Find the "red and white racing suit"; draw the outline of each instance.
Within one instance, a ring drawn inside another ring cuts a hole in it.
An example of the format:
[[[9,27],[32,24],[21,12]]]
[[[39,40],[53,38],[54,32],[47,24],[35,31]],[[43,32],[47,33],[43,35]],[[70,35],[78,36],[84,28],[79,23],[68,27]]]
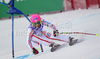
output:
[[[27,29],[27,44],[30,49],[31,49],[35,46],[33,45],[37,45],[41,44],[49,46],[51,42],[50,39],[52,40],[56,40],[65,42],[69,42],[69,37],[67,36],[60,35],[56,37],[55,37],[45,30],[44,31],[43,26],[47,26],[53,29],[53,30],[57,30],[55,26],[52,24],[48,22],[43,19],[41,19],[42,24],[41,25],[40,29],[39,30],[32,27],[32,24],[29,25]]]

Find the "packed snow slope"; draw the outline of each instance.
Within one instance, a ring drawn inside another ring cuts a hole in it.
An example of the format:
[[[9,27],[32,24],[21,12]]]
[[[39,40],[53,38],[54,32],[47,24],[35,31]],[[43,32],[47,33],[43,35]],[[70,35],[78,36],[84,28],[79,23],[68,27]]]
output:
[[[57,43],[61,44],[66,43],[66,47],[62,47],[64,48],[58,50],[54,52],[50,52],[44,53],[40,55],[35,56],[31,56],[27,58],[23,58],[26,59],[100,59],[100,26],[99,28],[100,24],[100,9],[89,9],[85,10],[78,10],[70,11],[54,14],[50,14],[40,15],[42,19],[43,18],[48,21],[54,24],[58,28],[59,32],[73,32],[75,31],[80,32],[84,32],[89,33],[98,34],[98,36],[92,35],[85,35],[81,34],[83,35],[74,34],[70,35],[72,34],[66,35],[74,37],[80,40],[84,40],[80,43],[76,44],[73,46],[69,46],[68,43],[64,42],[54,41]],[[25,17],[21,17],[23,18],[15,18],[14,25],[15,26],[14,29],[14,40],[15,46],[14,44],[15,48],[15,57],[24,56],[22,55],[30,54],[32,53],[28,47],[26,41],[26,36],[27,32],[26,34],[27,27],[29,24],[29,23]],[[0,20],[0,59],[11,59],[12,57],[12,20],[10,19],[6,19],[8,20]],[[52,33],[53,32],[52,29],[45,27],[44,27],[47,31]],[[44,51],[50,49],[49,47],[43,45]],[[40,46],[36,46],[37,49],[38,47],[40,51]]]

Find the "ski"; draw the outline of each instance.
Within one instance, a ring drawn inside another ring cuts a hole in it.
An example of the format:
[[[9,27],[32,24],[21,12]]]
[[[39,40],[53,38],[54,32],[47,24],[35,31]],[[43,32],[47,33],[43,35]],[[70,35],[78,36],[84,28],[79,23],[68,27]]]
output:
[[[61,46],[62,45],[58,45],[55,47],[51,48],[51,52],[53,52]]]
[[[97,34],[88,33],[80,32],[62,32],[58,34],[82,34],[89,35],[93,35],[97,36]]]
[[[66,43],[59,45],[56,47],[55,48],[51,48],[51,50],[49,51],[54,52],[61,49],[65,47],[67,47],[68,44]]]

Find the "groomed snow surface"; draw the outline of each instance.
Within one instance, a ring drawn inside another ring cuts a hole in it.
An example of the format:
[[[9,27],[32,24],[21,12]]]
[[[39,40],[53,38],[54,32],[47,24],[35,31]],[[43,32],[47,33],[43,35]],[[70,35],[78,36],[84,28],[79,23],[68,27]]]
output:
[[[89,33],[98,34],[98,36],[92,35],[70,34],[68,34],[66,35],[74,37],[80,40],[83,40],[83,42],[76,44],[73,46],[69,46],[68,43],[65,42],[53,41],[60,44],[66,43],[66,47],[64,47],[54,52],[46,52],[42,54],[34,56],[32,56],[25,58],[21,58],[24,59],[100,59],[100,26],[99,28],[100,24],[100,9],[88,9],[86,10],[78,10],[70,11],[54,14],[50,14],[40,15],[41,17],[42,18],[54,24],[55,24],[59,31],[60,32],[82,32]],[[15,57],[19,57],[25,55],[30,54],[32,53],[30,49],[28,47],[26,41],[26,36],[27,32],[26,34],[27,27],[29,24],[29,23],[25,17],[21,17],[23,18],[15,18],[14,21],[15,25],[14,23],[14,40],[15,46],[14,44],[15,50],[14,48],[15,52]],[[11,59],[12,57],[12,20],[10,19],[6,19],[8,20],[0,20],[0,59]],[[47,31],[52,33],[53,32],[52,29],[50,29],[46,27],[44,27]],[[44,51],[49,50],[47,49],[51,49],[47,46],[44,46],[43,44]],[[34,47],[39,48],[39,52],[40,50],[40,46],[36,46]]]

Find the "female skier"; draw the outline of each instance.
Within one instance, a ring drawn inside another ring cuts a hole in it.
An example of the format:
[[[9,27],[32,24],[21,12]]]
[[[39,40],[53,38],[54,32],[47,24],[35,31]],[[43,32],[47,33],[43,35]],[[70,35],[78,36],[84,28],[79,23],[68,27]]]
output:
[[[39,44],[37,45],[42,44],[43,44],[48,46],[52,48],[51,49],[55,48],[60,44],[57,44],[53,42],[50,41],[50,38],[52,40],[56,40],[66,42],[70,44],[68,45],[73,45],[72,42],[73,40],[74,42],[73,38],[66,36],[59,35],[59,33],[56,27],[52,24],[48,22],[41,18],[40,17],[38,14],[33,14],[30,19],[31,23],[28,27],[27,32],[27,43],[29,47],[32,51],[34,54],[38,54],[39,53],[37,49],[34,47],[34,44]],[[51,35],[51,34],[42,28],[45,26],[49,27],[53,29],[53,35]]]

